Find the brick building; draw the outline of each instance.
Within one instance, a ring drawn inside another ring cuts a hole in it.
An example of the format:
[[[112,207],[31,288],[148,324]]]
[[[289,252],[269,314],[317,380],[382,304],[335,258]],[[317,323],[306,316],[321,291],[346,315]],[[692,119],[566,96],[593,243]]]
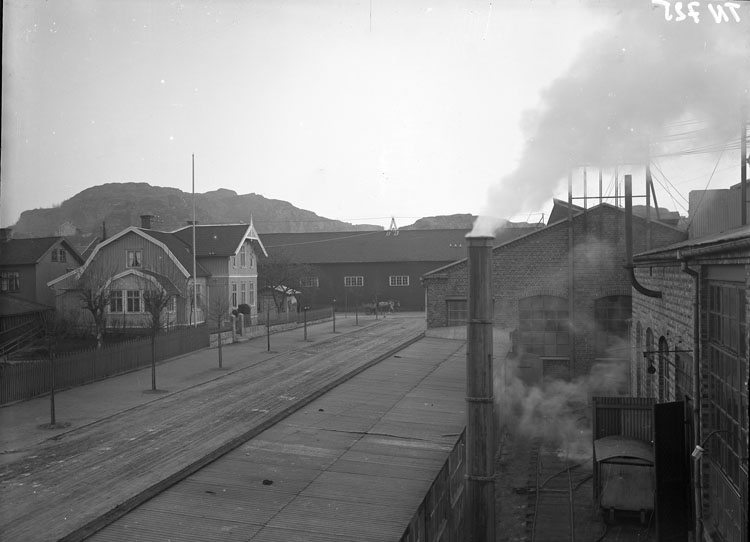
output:
[[[631,294],[629,273],[626,269],[625,210],[608,204],[601,204],[589,209],[571,208],[571,217],[551,223],[542,229],[496,246],[493,250],[494,325],[512,330],[514,351],[521,355],[524,379],[534,381],[548,377],[568,378],[588,374],[596,360],[614,360],[627,369]],[[468,284],[467,261],[464,259],[425,274],[422,282],[426,291],[428,327],[464,325],[466,321]],[[635,216],[632,221],[635,251],[644,251],[648,247],[664,246],[686,239],[686,234],[675,227]]]
[[[733,187],[723,194],[713,191],[705,198],[695,192],[690,195],[690,235],[688,240],[634,256],[636,281],[652,295],[633,291],[632,355],[631,359],[632,393],[638,396],[656,398],[658,402],[684,401],[684,422],[688,430],[684,454],[690,484],[686,500],[691,510],[685,515],[695,517],[696,540],[725,541],[747,541],[748,476],[748,384],[750,337],[750,226],[739,226],[739,210],[727,205],[727,201],[740,202],[731,198]],[[697,444],[706,450],[698,462],[687,459]]]

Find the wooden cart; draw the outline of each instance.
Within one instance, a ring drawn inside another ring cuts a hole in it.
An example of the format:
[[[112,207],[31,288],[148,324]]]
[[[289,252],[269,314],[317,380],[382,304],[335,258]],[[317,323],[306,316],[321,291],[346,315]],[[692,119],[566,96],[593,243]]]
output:
[[[640,514],[641,523],[645,523],[648,516],[654,509],[655,474],[654,469],[654,452],[650,443],[638,439],[617,435],[600,438],[594,441],[594,493],[604,517],[608,522],[613,523],[617,512]]]

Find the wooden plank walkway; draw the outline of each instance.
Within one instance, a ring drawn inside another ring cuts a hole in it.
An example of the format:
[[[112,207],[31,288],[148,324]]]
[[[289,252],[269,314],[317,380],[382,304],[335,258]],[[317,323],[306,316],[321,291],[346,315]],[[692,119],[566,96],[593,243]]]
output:
[[[461,433],[465,419],[465,355],[464,342],[426,338],[357,375],[241,446],[131,512],[89,538],[96,542],[163,540],[201,541],[205,540],[271,542],[391,541],[399,540]]]
[[[3,541],[57,540],[73,533],[70,539],[80,539],[105,520],[116,517],[272,425],[309,401],[310,394],[336,385],[401,344],[408,343],[419,336],[425,326],[420,319],[387,318],[356,332],[338,335],[328,340],[256,364],[216,380],[183,391],[68,433],[58,440],[47,441],[29,456],[5,466],[0,475],[0,489],[3,503],[0,509],[0,531]]]

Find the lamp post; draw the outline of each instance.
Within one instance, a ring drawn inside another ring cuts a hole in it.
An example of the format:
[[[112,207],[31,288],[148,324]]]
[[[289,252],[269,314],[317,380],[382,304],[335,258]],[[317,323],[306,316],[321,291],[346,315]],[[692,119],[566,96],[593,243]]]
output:
[[[310,307],[307,306],[303,307],[304,321],[304,340],[307,341],[307,312],[309,308]]]

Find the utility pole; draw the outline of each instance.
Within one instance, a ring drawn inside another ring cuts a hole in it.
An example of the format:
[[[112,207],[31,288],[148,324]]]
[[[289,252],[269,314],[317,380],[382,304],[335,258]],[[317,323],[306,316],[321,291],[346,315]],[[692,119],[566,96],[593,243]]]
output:
[[[747,208],[748,204],[747,195],[747,186],[748,182],[747,175],[747,165],[748,161],[747,148],[747,103],[745,99],[742,107],[741,120],[742,124],[740,137],[741,155],[740,173],[741,181],[740,191],[741,193],[741,225],[748,225],[747,214]]]

